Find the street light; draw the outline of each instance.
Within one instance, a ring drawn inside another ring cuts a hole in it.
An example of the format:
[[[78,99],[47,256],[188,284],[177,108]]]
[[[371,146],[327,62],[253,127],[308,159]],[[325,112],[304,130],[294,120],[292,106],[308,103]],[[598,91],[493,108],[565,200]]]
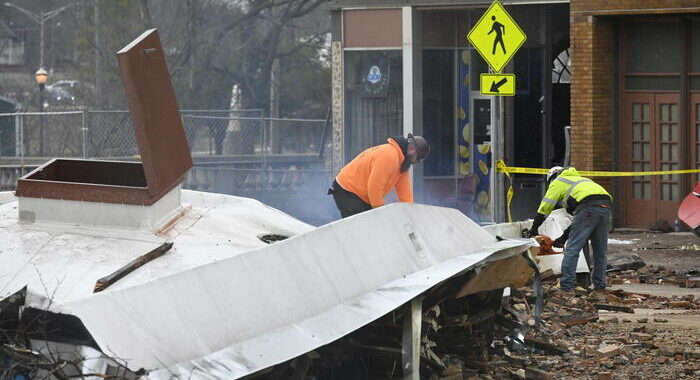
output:
[[[44,87],[46,83],[48,78],[48,74],[46,70],[42,67],[40,67],[35,74],[35,79],[38,85],[42,88]]]
[[[35,80],[39,87],[39,111],[41,112],[40,116],[39,141],[39,152],[42,156],[44,152],[44,117],[43,117],[45,97],[44,95],[45,85],[48,79],[48,74],[46,70],[42,67],[40,67],[35,74]]]
[[[11,3],[5,1],[4,5],[8,7],[15,8],[40,25],[40,67],[44,68],[44,26],[45,22],[59,14],[70,7],[80,4],[81,3],[74,3],[66,5],[50,11],[38,13],[34,13],[26,9]]]

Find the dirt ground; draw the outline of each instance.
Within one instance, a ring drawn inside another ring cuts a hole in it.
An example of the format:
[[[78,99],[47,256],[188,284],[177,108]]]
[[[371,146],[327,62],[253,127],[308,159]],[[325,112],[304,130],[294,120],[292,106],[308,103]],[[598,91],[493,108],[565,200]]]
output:
[[[661,265],[671,270],[682,272],[694,269],[700,271],[700,238],[690,232],[679,232],[663,233],[643,232],[631,230],[617,230],[609,235],[610,242],[608,248],[609,254],[622,253],[634,253],[640,256],[645,263],[657,266]]]
[[[651,232],[627,231],[615,231],[610,234],[610,243],[608,247],[610,254],[619,254],[636,253],[647,265],[662,266],[670,270],[682,273],[694,270],[700,272],[700,237],[688,232],[655,233]],[[611,286],[630,292],[656,295],[666,297],[690,295],[700,298],[700,288],[682,288],[677,286],[664,284],[624,284]],[[669,325],[681,327],[686,327],[700,331],[700,314],[693,312],[679,312],[675,310],[659,310],[651,309],[635,308],[635,313],[650,319],[663,314]],[[601,320],[604,320],[617,317],[622,319],[622,313],[601,313]]]

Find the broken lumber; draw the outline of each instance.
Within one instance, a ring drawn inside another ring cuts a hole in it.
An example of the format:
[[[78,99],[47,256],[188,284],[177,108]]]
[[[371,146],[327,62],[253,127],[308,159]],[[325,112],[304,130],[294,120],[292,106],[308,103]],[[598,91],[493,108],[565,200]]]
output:
[[[539,380],[549,380],[553,378],[553,374],[551,373],[535,367],[527,367],[525,368],[526,374],[526,379]]]
[[[107,276],[101,278],[96,282],[93,293],[102,291],[130,273],[149,262],[161,256],[169,251],[174,244],[171,242],[166,242],[153,250],[139,257]]]
[[[598,320],[598,314],[582,314],[574,315],[570,315],[562,317],[560,321],[561,323],[567,326],[574,326],[596,321]]]
[[[545,351],[549,353],[560,355],[564,354],[569,353],[568,349],[560,347],[555,344],[546,341],[546,340],[535,337],[525,336],[525,343],[534,347]]]
[[[595,304],[593,305],[596,309],[601,310],[617,311],[627,313],[634,313],[634,309],[628,306],[617,305],[611,304]]]
[[[606,345],[608,346],[603,346],[598,349],[596,353],[598,358],[607,358],[616,356],[620,354],[620,348],[622,348],[618,345]]]
[[[402,354],[401,348],[375,345],[365,344],[359,343],[352,341],[345,341],[337,343],[338,347],[354,349],[364,351],[372,352],[380,355],[393,356],[397,356]]]

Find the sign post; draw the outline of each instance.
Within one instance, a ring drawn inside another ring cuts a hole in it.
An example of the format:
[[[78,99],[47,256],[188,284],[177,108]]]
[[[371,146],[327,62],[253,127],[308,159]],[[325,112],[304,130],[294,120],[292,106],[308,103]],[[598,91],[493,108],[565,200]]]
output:
[[[467,35],[467,39],[490,66],[494,73],[482,73],[480,77],[480,90],[483,95],[498,96],[497,101],[492,103],[492,126],[491,131],[492,165],[491,169],[492,181],[491,207],[493,222],[499,222],[504,220],[503,196],[504,188],[502,181],[495,174],[495,164],[504,157],[504,117],[503,96],[514,96],[516,91],[515,74],[503,74],[502,71],[528,37],[505,9],[498,1],[494,1],[473,27]]]

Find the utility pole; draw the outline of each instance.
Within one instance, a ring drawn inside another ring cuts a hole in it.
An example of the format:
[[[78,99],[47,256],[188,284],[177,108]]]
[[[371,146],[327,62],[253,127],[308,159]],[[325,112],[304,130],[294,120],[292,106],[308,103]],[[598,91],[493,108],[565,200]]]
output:
[[[100,18],[100,0],[94,0],[94,33],[95,55],[94,81],[95,85],[95,98],[99,101],[100,105],[103,105],[100,97],[101,93],[101,85],[100,81],[101,73],[101,54],[99,49],[100,45],[100,36],[99,32]]]
[[[74,3],[66,5],[50,11],[38,13],[34,13],[20,6],[5,1],[4,5],[16,9],[24,14],[32,20],[40,25],[40,68],[44,67],[45,36],[44,27],[45,23],[65,10],[81,3]]]
[[[270,107],[269,114],[271,119],[279,118],[279,103],[280,99],[279,88],[280,63],[279,58],[274,58],[273,61],[271,70],[270,91]],[[280,138],[279,130],[280,126],[278,121],[270,120],[269,124],[270,128],[270,145],[272,153],[281,153]]]
[[[40,118],[39,141],[39,152],[40,156],[43,156],[44,150],[44,117],[43,119],[45,97],[44,93],[46,81],[48,80],[48,74],[42,66],[35,74],[35,79],[39,87],[39,106]]]
[[[16,9],[24,14],[29,18],[40,25],[40,61],[39,68],[35,74],[35,79],[39,87],[39,105],[40,117],[39,140],[39,154],[44,155],[44,119],[45,85],[48,78],[48,73],[44,67],[45,45],[45,30],[44,26],[47,21],[56,16],[65,10],[80,3],[72,3],[47,12],[34,13],[24,8],[5,1],[4,6]]]

